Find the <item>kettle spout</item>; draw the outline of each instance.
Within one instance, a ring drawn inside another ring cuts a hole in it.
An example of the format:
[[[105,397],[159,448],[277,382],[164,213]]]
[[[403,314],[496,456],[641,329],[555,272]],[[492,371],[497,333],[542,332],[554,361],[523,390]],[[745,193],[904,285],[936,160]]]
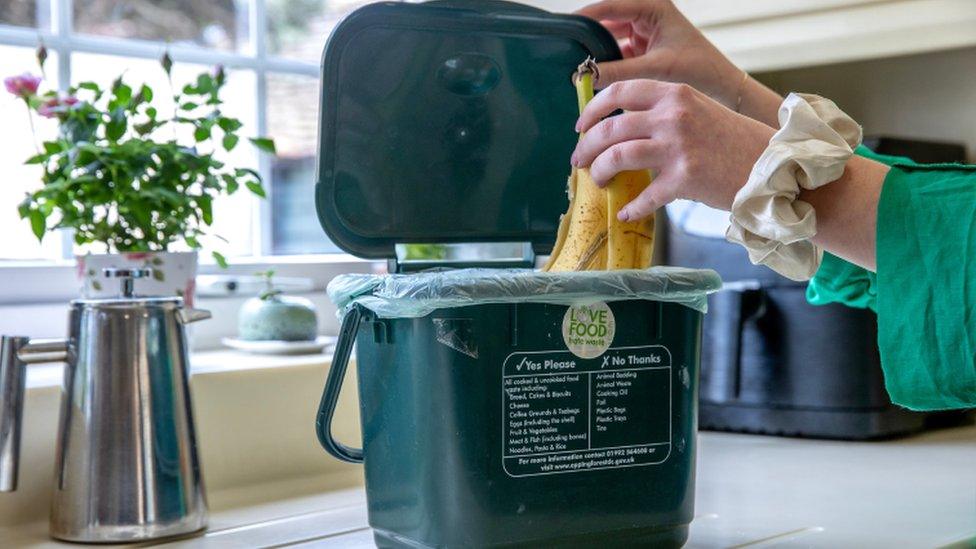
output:
[[[209,319],[213,316],[210,311],[201,309],[180,309],[177,313],[177,317],[180,323],[184,324],[184,325],[203,320]]]

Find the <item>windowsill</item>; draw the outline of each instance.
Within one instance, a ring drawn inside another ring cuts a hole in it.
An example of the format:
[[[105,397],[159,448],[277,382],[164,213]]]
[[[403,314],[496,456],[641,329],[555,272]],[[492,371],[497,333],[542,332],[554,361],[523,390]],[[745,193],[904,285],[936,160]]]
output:
[[[286,355],[265,355],[253,354],[227,349],[218,349],[193,352],[190,357],[191,377],[218,375],[224,373],[252,370],[272,370],[282,368],[320,368],[327,369],[331,363],[332,356],[324,354]],[[27,390],[46,387],[61,387],[63,372],[63,363],[43,363],[31,365],[27,368]]]
[[[79,295],[79,288],[74,261],[10,261],[0,260],[0,275],[5,283],[0,289],[0,307],[15,305],[32,306],[42,304],[65,304]],[[329,282],[337,275],[348,273],[369,273],[382,266],[377,262],[357,258],[347,254],[243,257],[229,259],[230,263],[227,268],[221,268],[215,264],[205,262],[206,255],[201,253],[198,274],[240,275],[253,276],[255,272],[274,269],[278,277],[297,277],[310,279],[312,283],[311,291],[324,291]]]

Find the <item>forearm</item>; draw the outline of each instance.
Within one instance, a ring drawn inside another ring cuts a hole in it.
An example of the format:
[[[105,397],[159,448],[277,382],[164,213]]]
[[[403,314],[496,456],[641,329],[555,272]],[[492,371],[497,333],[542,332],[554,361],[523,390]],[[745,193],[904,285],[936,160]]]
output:
[[[749,75],[742,84],[740,92],[741,102],[736,99],[739,113],[761,122],[775,129],[779,129],[778,112],[784,98],[774,91]]]
[[[876,229],[879,201],[883,184],[890,167],[886,165],[855,155],[848,163],[843,176],[836,181],[812,191],[802,191],[800,198],[814,206],[817,217],[817,235],[812,241],[831,253],[848,261],[872,271],[876,271]]]

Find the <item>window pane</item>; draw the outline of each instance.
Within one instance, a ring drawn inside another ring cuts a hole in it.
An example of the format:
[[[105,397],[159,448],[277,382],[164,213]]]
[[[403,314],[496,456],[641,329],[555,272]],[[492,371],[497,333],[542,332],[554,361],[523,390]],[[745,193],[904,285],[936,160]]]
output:
[[[272,252],[277,254],[327,253],[340,251],[328,239],[321,228],[316,214],[314,202],[315,168],[317,153],[318,93],[318,80],[310,77],[275,74],[269,74],[267,81],[268,104],[267,113],[269,135],[275,139],[278,153],[272,163]]]
[[[58,232],[46,235],[42,243],[38,243],[27,221],[20,219],[17,209],[26,192],[35,190],[40,187],[41,167],[23,165],[26,159],[37,153],[42,140],[53,138],[56,134],[56,125],[54,121],[33,116],[36,137],[32,132],[27,109],[23,101],[4,90],[0,90],[0,119],[3,129],[0,133],[0,173],[4,174],[0,188],[0,232],[3,236],[3,244],[0,248],[0,259],[57,259],[61,257],[61,236]],[[2,61],[3,78],[28,72],[35,74],[40,74],[33,49],[7,46],[0,46],[0,57]],[[46,72],[52,80],[42,81],[40,91],[56,89],[57,60],[53,51],[47,61]]]
[[[155,92],[153,102],[162,117],[169,117],[173,111],[172,94],[165,74],[156,60],[77,53],[72,55],[72,77],[75,84],[81,81],[94,81],[103,86],[109,86],[121,73],[126,83],[134,87],[146,82]],[[253,235],[256,231],[256,198],[243,189],[233,195],[215,200],[213,213],[214,223],[209,230],[210,237],[200,240],[207,252],[200,259],[209,260],[209,250],[216,250],[228,257],[253,255]],[[239,132],[241,143],[229,154],[219,154],[218,158],[232,167],[257,168],[257,152],[242,137],[255,135],[256,102],[254,92],[256,86],[254,73],[246,70],[227,71],[227,82],[220,95],[224,102],[222,113],[242,120],[243,126]],[[180,89],[203,71],[212,70],[208,66],[176,63],[172,70],[174,88]],[[194,140],[188,132],[181,132],[176,139],[188,146],[194,146]],[[156,138],[165,140],[172,138],[171,127],[157,129]]]
[[[223,50],[235,50],[247,42],[247,15],[236,8],[245,4],[229,0],[74,0],[74,24],[76,32],[123,38],[132,38],[201,46]]]
[[[37,26],[37,9],[36,0],[0,0],[0,24],[19,26],[33,27]]]
[[[324,45],[332,29],[344,15],[375,0],[267,0],[268,34],[268,51],[273,54],[291,58],[316,62],[320,60]]]

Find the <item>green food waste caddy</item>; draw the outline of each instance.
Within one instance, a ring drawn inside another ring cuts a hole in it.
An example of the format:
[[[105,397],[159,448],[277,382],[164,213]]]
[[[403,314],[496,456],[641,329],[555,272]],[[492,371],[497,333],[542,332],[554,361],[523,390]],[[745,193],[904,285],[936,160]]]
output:
[[[658,267],[643,271],[545,273],[532,270],[535,256],[551,252],[560,215],[566,206],[565,181],[575,140],[576,101],[569,77],[583,58],[618,59],[617,43],[599,24],[581,17],[556,14],[505,2],[471,0],[372,4],[354,12],[335,28],[324,52],[316,207],[324,230],[339,247],[360,257],[389,260],[391,275],[344,275],[330,283],[329,292],[343,321],[316,422],[318,438],[328,452],[340,460],[364,464],[369,520],[379,547],[676,547],[684,544],[693,513],[697,392],[702,316],[708,295],[722,285],[713,271]],[[400,244],[522,243],[523,257],[506,261],[402,260],[396,252]],[[355,342],[363,448],[351,448],[333,438],[330,425]]]

